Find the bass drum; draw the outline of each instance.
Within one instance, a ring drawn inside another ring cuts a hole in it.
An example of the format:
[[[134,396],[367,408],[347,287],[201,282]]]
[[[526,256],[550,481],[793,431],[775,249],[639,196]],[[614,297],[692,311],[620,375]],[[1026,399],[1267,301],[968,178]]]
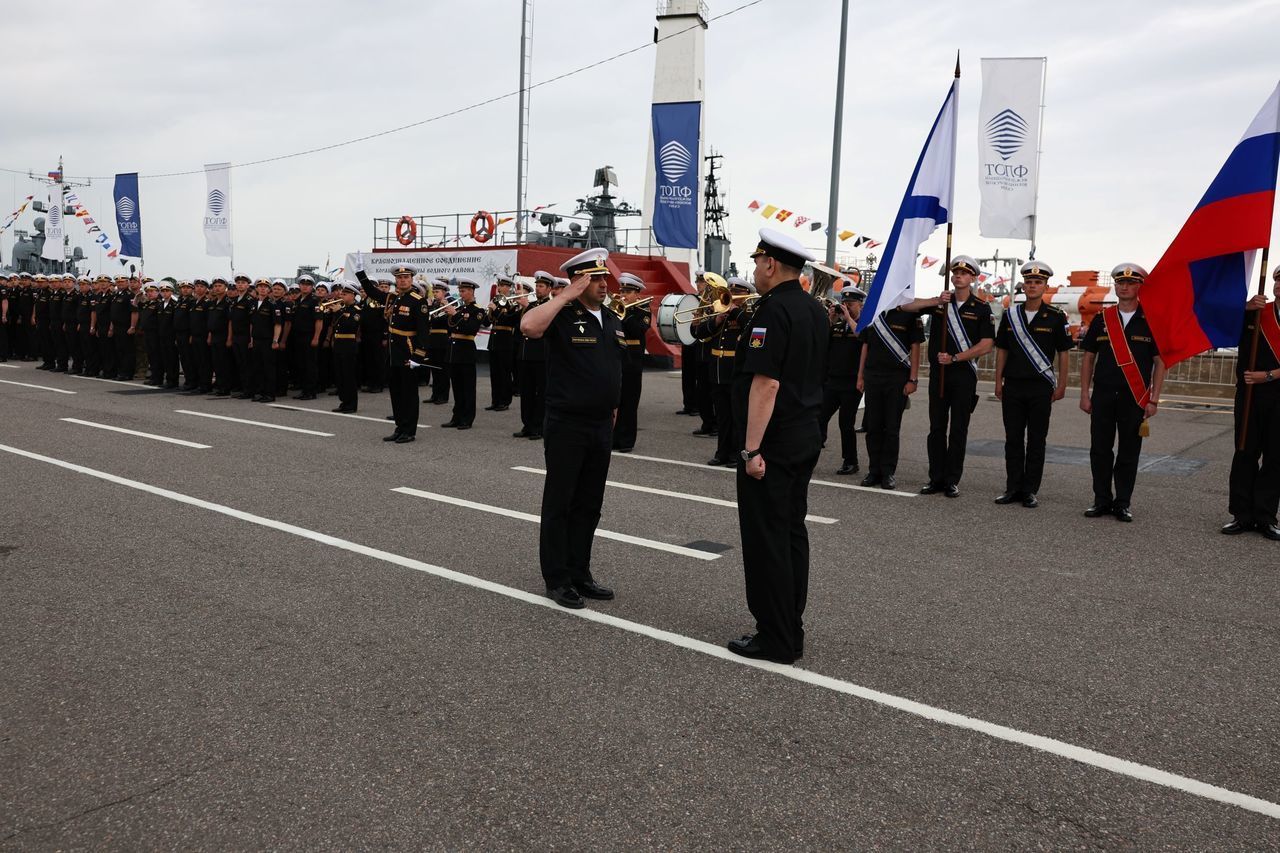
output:
[[[661,300],[657,313],[658,328],[661,339],[668,344],[677,345],[693,345],[696,341],[691,331],[693,314],[700,301],[695,294],[678,293],[665,295]]]

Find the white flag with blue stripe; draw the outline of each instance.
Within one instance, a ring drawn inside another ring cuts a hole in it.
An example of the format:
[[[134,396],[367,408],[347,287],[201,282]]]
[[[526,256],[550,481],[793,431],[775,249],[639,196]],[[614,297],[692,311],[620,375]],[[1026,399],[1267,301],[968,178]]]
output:
[[[884,252],[860,316],[857,329],[860,333],[881,314],[914,299],[914,276],[919,249],[937,227],[951,220],[956,158],[958,78],[953,83],[931,130],[913,173],[895,222],[886,242]]]

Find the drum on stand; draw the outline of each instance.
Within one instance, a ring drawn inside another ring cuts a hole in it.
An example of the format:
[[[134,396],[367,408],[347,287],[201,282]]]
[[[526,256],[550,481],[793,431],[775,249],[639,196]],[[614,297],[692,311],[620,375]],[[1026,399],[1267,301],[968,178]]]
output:
[[[696,341],[691,330],[693,319],[693,310],[699,306],[699,299],[695,294],[678,293],[665,295],[662,299],[657,312],[658,331],[663,341],[673,345],[693,345]]]

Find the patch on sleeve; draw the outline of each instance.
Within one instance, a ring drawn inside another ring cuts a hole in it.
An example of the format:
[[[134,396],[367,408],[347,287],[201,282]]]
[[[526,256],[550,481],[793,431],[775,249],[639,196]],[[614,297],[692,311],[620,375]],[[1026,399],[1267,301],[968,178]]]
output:
[[[767,329],[760,327],[754,327],[751,331],[749,342],[749,347],[754,348],[760,348],[764,346]]]

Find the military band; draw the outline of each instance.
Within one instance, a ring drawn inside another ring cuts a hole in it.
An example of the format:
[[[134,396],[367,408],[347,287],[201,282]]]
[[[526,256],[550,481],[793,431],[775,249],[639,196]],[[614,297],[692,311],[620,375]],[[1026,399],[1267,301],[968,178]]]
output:
[[[855,420],[864,395],[857,386],[857,376],[864,342],[855,330],[866,294],[846,279],[839,293],[839,301],[828,306],[828,324],[827,367],[823,390],[823,400],[819,423],[823,445],[827,440],[830,418],[838,413],[837,424],[840,436],[841,464],[835,474],[848,476],[860,471]]]
[[[649,301],[638,298],[645,288],[644,280],[631,273],[622,273],[619,277],[619,316],[627,352],[623,361],[621,393],[617,419],[613,432],[612,443],[613,449],[626,453],[634,449],[637,438],[639,405],[642,393],[643,369],[647,335],[653,321]]]

